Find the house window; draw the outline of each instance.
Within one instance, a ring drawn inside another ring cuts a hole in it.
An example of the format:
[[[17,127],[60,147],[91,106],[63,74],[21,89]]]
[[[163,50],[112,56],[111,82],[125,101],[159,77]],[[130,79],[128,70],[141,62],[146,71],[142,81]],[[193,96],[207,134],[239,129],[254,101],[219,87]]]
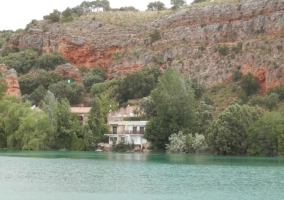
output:
[[[137,127],[133,127],[133,134],[137,134]]]
[[[117,134],[117,127],[115,125],[113,128],[113,134]]]
[[[117,141],[117,137],[110,137],[110,141]]]
[[[140,134],[144,134],[144,127],[140,127]]]

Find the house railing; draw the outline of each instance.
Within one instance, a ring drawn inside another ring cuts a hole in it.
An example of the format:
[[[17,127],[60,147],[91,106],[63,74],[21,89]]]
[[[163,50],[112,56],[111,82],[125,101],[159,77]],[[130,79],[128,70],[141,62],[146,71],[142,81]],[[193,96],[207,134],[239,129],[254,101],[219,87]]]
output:
[[[135,131],[131,130],[133,131],[129,131],[119,132],[110,131],[106,134],[144,134],[144,131]]]
[[[144,131],[135,131],[131,130],[133,131],[125,131],[124,134],[144,134]]]

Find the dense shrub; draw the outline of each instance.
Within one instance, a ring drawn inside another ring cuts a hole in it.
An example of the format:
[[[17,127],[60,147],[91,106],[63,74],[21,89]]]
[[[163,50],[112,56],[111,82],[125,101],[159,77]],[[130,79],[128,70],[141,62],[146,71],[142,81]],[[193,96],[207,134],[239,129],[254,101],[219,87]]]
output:
[[[35,76],[27,75],[21,76],[19,79],[19,84],[21,92],[23,95],[28,94],[28,95],[32,93],[34,90],[40,86],[41,86],[45,89],[49,89],[47,88],[52,84],[56,83],[63,80],[63,78],[56,72],[47,72],[43,70],[41,71],[39,71]]]
[[[114,92],[118,95],[117,97],[119,102],[126,102],[130,99],[135,99],[145,97],[150,95],[151,91],[155,88],[158,81],[158,77],[161,75],[161,71],[158,67],[154,67],[152,68],[146,68],[136,72],[127,74],[125,77],[118,82],[118,86]]]
[[[2,57],[8,56],[10,53],[14,53],[19,52],[19,49],[17,47],[13,46],[12,47],[8,46],[4,48],[1,52]],[[0,48],[2,46],[1,44]]]
[[[151,43],[152,43],[160,39],[161,39],[161,34],[159,30],[157,29],[156,29],[152,32],[151,32],[149,36],[150,36]]]
[[[250,72],[248,74],[244,75],[241,81],[241,86],[244,91],[245,91],[248,96],[249,96],[254,93],[258,91],[260,88],[260,83],[258,77],[253,76]]]
[[[84,86],[80,83],[75,82],[71,83],[67,83],[66,81],[60,81],[60,82],[52,84],[48,87],[48,91],[49,90],[54,94],[56,98],[61,99],[66,98],[69,100],[70,104],[74,104],[79,103],[83,94],[84,90]]]
[[[283,147],[282,139],[284,135],[284,118],[280,113],[276,112],[267,112],[253,124],[249,127],[248,132],[248,141],[249,145],[248,152],[249,155],[272,156],[275,156],[279,154],[277,153],[283,153],[282,150],[284,146]]]
[[[54,9],[53,12],[48,15],[47,15],[43,17],[45,20],[49,20],[53,22],[59,22],[60,20],[60,14],[61,14],[58,10]]]
[[[250,105],[254,106],[259,105],[257,106],[261,106],[271,111],[272,110],[277,108],[279,100],[279,95],[274,93],[272,93],[263,97],[259,96],[253,97],[249,102]]]
[[[96,67],[93,69],[83,77],[82,81],[85,87],[86,91],[88,91],[89,92],[92,86],[97,83],[101,83],[105,81],[107,77],[107,75],[106,70],[105,70],[100,67]]]
[[[275,93],[279,95],[279,100],[282,101],[284,100],[284,85],[279,85],[272,88],[269,88],[268,92],[266,93],[269,94]]]
[[[240,70],[235,70],[233,74],[232,80],[234,81],[238,81],[242,76],[242,72],[241,74]]]
[[[68,62],[68,60],[62,56],[62,55],[57,52],[52,52],[54,53],[46,54],[45,54],[39,57],[38,62],[38,64],[37,62],[39,68],[47,70],[53,70],[59,65],[64,64]]]
[[[219,55],[226,56],[229,52],[229,47],[227,45],[223,44],[224,45],[218,45],[217,50],[219,53]]]
[[[38,58],[38,52],[32,49],[27,49],[27,50],[16,53],[11,53],[8,55],[4,57],[0,58],[0,62],[5,64],[9,69],[13,68],[14,69],[19,73],[27,73],[31,68],[35,66]]]

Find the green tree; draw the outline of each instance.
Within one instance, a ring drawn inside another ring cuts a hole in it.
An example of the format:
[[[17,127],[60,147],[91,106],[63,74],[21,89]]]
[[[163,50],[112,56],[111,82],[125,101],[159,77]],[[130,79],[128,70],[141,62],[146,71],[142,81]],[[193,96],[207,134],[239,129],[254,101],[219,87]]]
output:
[[[248,96],[249,96],[254,93],[258,91],[260,87],[260,83],[258,77],[252,76],[254,75],[249,72],[248,74],[244,75],[241,81],[241,86],[244,91],[245,91]]]
[[[86,74],[85,74],[82,80],[83,83],[85,87],[86,91],[90,91],[91,88],[94,84],[104,82],[106,80],[107,76],[106,70],[105,70],[100,67],[95,67],[95,68],[91,70],[92,71]]]
[[[162,38],[161,35],[160,31],[157,29],[154,30],[154,31],[149,34],[151,42],[152,43]]]
[[[8,136],[14,132],[17,128],[18,126],[17,121],[13,121],[13,120],[14,119],[19,119],[13,116],[15,115],[12,116],[10,112],[9,114],[9,109],[12,109],[13,105],[13,104],[17,104],[20,103],[20,99],[18,97],[14,96],[4,96],[0,101],[0,148],[7,148],[7,140]],[[10,122],[10,116],[14,118],[13,119]],[[14,124],[10,124],[14,122],[16,123]]]
[[[26,73],[33,67],[35,67],[37,59],[38,59],[38,52],[32,49],[27,49],[27,50],[16,53],[11,53],[7,56],[2,58],[0,58],[0,62],[5,64],[9,69],[13,68],[14,69],[19,73]]]
[[[268,90],[267,94],[269,95],[270,94],[275,93],[279,95],[279,100],[282,101],[284,100],[284,85],[279,85],[268,89]]]
[[[65,9],[62,13],[62,19],[64,22],[68,22],[73,21],[72,13],[73,15],[73,10],[68,7],[68,8]]]
[[[26,117],[31,111],[30,106],[31,108],[31,104],[28,102],[21,102],[19,98],[10,98],[8,99],[11,100],[10,106],[6,108],[4,112],[5,114],[2,124],[4,128],[5,133],[7,137],[7,147],[10,149],[22,149],[22,135],[18,132],[17,132],[21,123],[21,119]]]
[[[195,130],[196,120],[196,115],[194,95],[194,91],[191,86],[191,79],[187,78],[176,69],[174,68],[168,68],[160,79],[155,90],[152,91],[151,96],[155,104],[156,109],[159,117],[160,117],[164,120],[173,122],[177,124],[181,129],[187,129],[191,131]]]
[[[54,9],[53,12],[48,15],[47,15],[43,17],[45,21],[46,20],[49,20],[53,22],[59,22],[60,20],[60,16],[61,12],[57,11],[59,10]]]
[[[57,105],[57,101],[53,93],[48,90],[44,98],[41,106],[42,110],[46,113],[49,119],[49,121],[52,127],[52,137],[51,139],[52,143],[52,147],[56,148],[55,147],[55,136],[58,129],[58,118],[56,110]]]
[[[49,86],[53,84],[55,84],[63,80],[63,78],[56,72],[49,72],[42,70],[41,70],[34,75],[36,76],[32,76],[28,74],[20,77],[19,80],[19,84],[22,95],[28,94],[27,95],[31,94],[34,90],[40,86],[45,87],[43,88],[48,89]]]
[[[95,148],[98,142],[102,139],[103,135],[103,134],[107,132],[107,129],[105,121],[101,107],[101,103],[99,99],[97,98],[95,98],[92,103],[92,107],[90,113],[89,113],[87,122],[85,126],[85,136],[84,136],[86,147],[90,150]]]
[[[92,2],[93,4],[93,9],[98,8],[96,9],[100,9],[100,8],[104,10],[102,11],[107,11],[111,9],[110,6],[110,4],[108,0],[97,0]]]
[[[247,134],[248,136],[247,128],[251,125],[262,115],[263,111],[262,109],[246,106],[248,105],[241,106],[237,104],[233,104],[226,109],[219,115],[218,119],[213,122],[207,131],[207,139],[209,146],[213,148],[218,154],[229,155],[245,155],[247,151]]]
[[[29,113],[24,117],[20,119],[20,124],[19,128],[15,133],[17,139],[21,138],[21,149],[26,150],[41,150],[50,149],[51,147],[51,139],[52,129],[51,125],[48,121],[48,118],[46,114],[42,111],[35,109]]]
[[[213,106],[207,104],[203,101],[201,101],[197,109],[198,127],[198,133],[203,134],[205,134],[206,131],[210,125],[213,119]]]
[[[46,91],[44,87],[43,86],[39,86],[38,88],[34,90],[31,94],[27,96],[27,99],[33,104],[31,105],[35,105],[38,106],[40,102],[40,100],[41,102],[46,94]]]
[[[2,57],[8,56],[10,53],[15,53],[19,52],[19,49],[17,47],[11,46],[13,47],[8,46],[4,48],[1,52]]]
[[[60,81],[60,82],[52,84],[48,87],[48,91],[49,90],[54,94],[56,98],[60,99],[67,98],[71,104],[75,104],[79,102],[80,102],[82,96],[84,91],[84,86],[80,83],[75,82],[71,83],[67,83],[66,81]]]
[[[198,3],[207,2],[209,0],[195,0],[191,3],[193,4],[194,3]]]
[[[151,141],[155,150],[165,150],[165,144],[168,143],[168,139],[171,134],[180,131],[182,131],[186,133],[195,132],[197,128],[197,119],[196,115],[194,95],[194,91],[191,86],[191,81],[182,74],[178,72],[175,68],[168,68],[163,75],[159,79],[156,89],[152,91],[151,95],[157,112],[157,116],[150,119],[146,126],[146,132],[143,136],[149,141]]]
[[[68,62],[68,60],[62,56],[62,55],[57,52],[53,52],[53,53],[43,55],[38,58],[37,63],[39,68],[47,70],[47,71],[52,70],[53,70],[58,66],[62,64],[64,64]]]
[[[148,10],[157,11],[165,10],[166,9],[165,4],[159,1],[154,1],[156,2],[151,2],[147,5],[148,9]]]
[[[152,149],[155,151],[164,151],[167,143],[168,143],[168,139],[171,134],[179,131],[179,129],[180,128],[171,126],[173,124],[170,124],[157,117],[154,117],[150,119],[146,126],[146,130],[143,137],[152,143]]]
[[[146,116],[153,117],[153,116],[157,116],[157,112],[155,108],[155,104],[152,98],[151,97],[150,95],[149,97],[145,97],[141,99],[140,104],[140,108]]]
[[[72,145],[77,138],[77,128],[79,123],[78,119],[76,115],[71,113],[70,109],[70,105],[67,99],[62,99],[56,103],[55,114],[56,114],[57,122],[57,130],[55,134],[55,143],[56,149],[72,149]]]
[[[128,6],[130,7],[123,7],[119,8],[119,11],[135,11],[133,12],[139,11],[139,10],[132,6]]]
[[[73,13],[77,15],[79,17],[83,15],[84,13],[84,9],[82,7],[78,6],[77,6],[73,8],[72,9]]]
[[[127,74],[118,84],[118,88],[115,92],[120,96],[118,96],[118,100],[120,103],[125,102],[126,102],[130,99],[135,99],[144,97],[149,95],[151,92],[156,86],[159,77],[161,73],[159,69],[156,67],[152,67],[154,68],[146,68],[140,71],[139,71],[132,73]]]
[[[2,98],[5,91],[6,93],[7,88],[6,83],[5,85],[2,81],[2,74],[0,71],[0,101]]]
[[[181,7],[185,5],[186,4],[186,0],[171,0],[170,3],[172,5],[177,7]]]
[[[276,112],[266,112],[263,116],[259,118],[256,122],[251,125],[248,130],[248,138],[249,144],[248,153],[249,155],[270,156],[274,156],[278,155],[278,139],[283,138],[284,134],[284,118],[280,113]]]
[[[274,109],[276,109],[278,105],[279,99],[279,95],[274,93],[272,93],[263,97],[261,96],[256,96],[252,98],[249,102],[250,105],[254,106],[259,105],[257,106],[261,106],[271,111]]]

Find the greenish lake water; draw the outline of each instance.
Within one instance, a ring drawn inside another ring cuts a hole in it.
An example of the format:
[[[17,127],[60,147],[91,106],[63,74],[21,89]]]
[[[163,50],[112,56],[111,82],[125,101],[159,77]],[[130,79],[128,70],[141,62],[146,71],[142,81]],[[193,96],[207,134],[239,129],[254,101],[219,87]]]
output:
[[[88,152],[31,151],[0,151],[0,200],[7,200],[100,200],[126,200],[130,199],[141,200],[218,200],[279,200],[284,199],[284,158],[248,157],[189,155],[185,154],[179,155],[157,154],[122,153]]]

